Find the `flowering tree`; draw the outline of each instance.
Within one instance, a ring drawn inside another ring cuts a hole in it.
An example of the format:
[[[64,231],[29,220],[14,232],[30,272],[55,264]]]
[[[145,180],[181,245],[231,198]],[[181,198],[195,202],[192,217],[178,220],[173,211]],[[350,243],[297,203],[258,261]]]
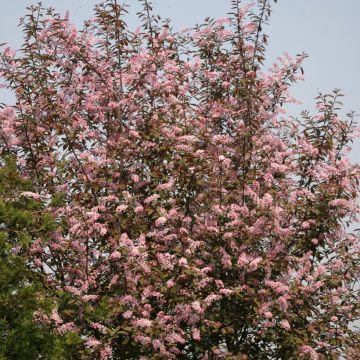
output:
[[[150,2],[142,0],[143,10],[138,15],[142,25],[132,32],[124,22],[128,7],[109,0],[95,7],[95,16],[80,30],[53,10],[35,6],[21,22],[25,41],[19,53],[7,48],[2,52],[0,70],[5,86],[16,93],[16,105],[3,107],[0,114],[1,153],[16,157],[18,171],[33,182],[33,190],[20,193],[38,204],[33,215],[50,214],[56,225],[46,236],[34,235],[28,248],[17,244],[17,251],[25,255],[31,272],[42,274],[52,305],[50,311],[38,308],[33,320],[61,335],[72,334],[78,352],[71,359],[341,359],[355,359],[360,345],[359,334],[353,324],[360,314],[356,281],[359,277],[359,237],[347,227],[356,221],[359,167],[348,163],[348,145],[356,134],[351,113],[345,121],[338,116],[340,91],[318,96],[315,115],[305,112],[297,120],[285,114],[284,104],[295,101],[288,92],[289,85],[301,79],[303,54],[293,58],[286,54],[267,72],[263,66],[267,38],[262,29],[271,14],[270,1],[260,0],[258,6],[240,5],[240,0],[232,0],[232,10],[228,17],[217,20],[209,19],[192,29],[174,33],[169,23],[153,15]]]

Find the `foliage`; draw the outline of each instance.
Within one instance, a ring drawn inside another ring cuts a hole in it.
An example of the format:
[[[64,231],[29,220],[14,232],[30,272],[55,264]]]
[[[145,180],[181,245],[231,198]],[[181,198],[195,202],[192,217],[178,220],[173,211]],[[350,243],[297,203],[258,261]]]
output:
[[[348,145],[356,134],[351,113],[344,121],[339,114],[339,91],[319,96],[315,116],[305,111],[299,120],[287,116],[284,106],[294,100],[289,93],[289,86],[302,78],[302,63],[305,53],[293,58],[286,54],[268,71],[263,70],[267,37],[262,30],[272,12],[268,0],[258,1],[258,8],[232,0],[232,10],[227,17],[216,20],[208,18],[195,28],[174,33],[169,22],[153,14],[150,2],[142,0],[143,10],[138,15],[141,25],[136,31],[129,30],[125,21],[127,8],[113,0],[108,0],[96,7],[95,16],[79,31],[68,19],[40,6],[31,7],[22,21],[24,40],[20,53],[7,48],[2,52],[0,69],[5,85],[16,93],[16,105],[2,108],[0,115],[0,151],[16,156],[19,173],[33,182],[33,190],[23,193],[29,200],[23,221],[36,232],[24,252],[34,274],[41,276],[52,300],[50,313],[43,309],[37,311],[37,323],[53,327],[54,336],[65,336],[72,347],[72,359],[325,359],[356,358],[360,340],[353,322],[359,318],[358,289],[355,285],[359,275],[359,236],[347,226],[356,223],[359,168],[348,161]]]
[[[25,191],[32,189],[31,182],[19,175],[13,158],[6,156],[3,160],[3,166],[0,171],[0,311],[0,359],[27,359],[31,360],[38,359],[64,359],[64,355],[71,355],[72,344],[64,344],[63,339],[51,333],[49,327],[34,321],[34,316],[39,309],[51,313],[52,304],[49,300],[52,292],[42,286],[45,274],[32,271],[26,250],[39,233],[44,235],[52,229],[54,224],[44,212],[36,215],[41,208],[39,201],[21,196]]]

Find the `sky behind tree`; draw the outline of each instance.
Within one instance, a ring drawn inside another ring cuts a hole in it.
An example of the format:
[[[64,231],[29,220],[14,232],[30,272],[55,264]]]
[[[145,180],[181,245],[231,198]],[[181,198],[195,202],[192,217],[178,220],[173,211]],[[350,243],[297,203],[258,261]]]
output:
[[[285,51],[291,55],[295,55],[304,51],[310,56],[304,62],[305,81],[292,87],[292,93],[296,98],[302,101],[302,105],[288,106],[289,115],[297,116],[304,109],[312,110],[315,103],[314,98],[321,92],[325,93],[339,87],[345,95],[343,99],[344,107],[342,115],[352,110],[360,114],[360,68],[359,64],[360,44],[358,26],[360,18],[360,1],[356,0],[279,0],[273,8],[273,13],[266,31],[269,35],[269,42],[266,65],[270,65]],[[170,18],[176,31],[203,21],[206,16],[217,18],[225,16],[230,10],[230,0],[153,0],[154,10],[164,18]],[[6,42],[11,46],[17,48],[21,42],[21,30],[17,27],[19,18],[26,13],[25,7],[35,3],[31,0],[18,0],[6,2],[6,10],[0,13],[0,43]],[[55,7],[61,14],[69,9],[71,18],[79,27],[84,20],[92,16],[92,10],[98,0],[44,0],[42,5]],[[135,13],[140,8],[137,0],[128,0],[130,14],[128,24],[134,29],[138,24]],[[352,159],[360,163],[360,140],[353,145]],[[7,102],[10,98],[7,93],[2,92],[0,102]]]

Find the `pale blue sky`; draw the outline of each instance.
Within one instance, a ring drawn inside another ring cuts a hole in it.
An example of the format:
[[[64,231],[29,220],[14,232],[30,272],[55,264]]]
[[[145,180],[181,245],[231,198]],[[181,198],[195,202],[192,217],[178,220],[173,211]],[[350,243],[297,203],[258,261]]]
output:
[[[344,113],[354,110],[360,114],[360,38],[358,26],[360,22],[360,0],[280,0],[274,7],[274,11],[267,31],[271,37],[268,52],[268,63],[275,61],[277,56],[286,51],[294,55],[304,50],[310,57],[304,62],[305,82],[294,86],[292,92],[298,99],[302,101],[303,105],[289,108],[289,114],[296,115],[304,108],[311,110],[314,104],[314,98],[319,91],[324,92],[330,91],[335,88],[341,88],[346,97],[342,99],[344,103]],[[217,17],[223,17],[230,9],[230,0],[153,0],[155,9],[163,18],[170,17],[176,30],[202,21],[206,16]],[[0,0],[3,4],[3,10],[0,15],[0,43],[6,42],[15,47],[20,44],[21,36],[20,30],[17,26],[19,17],[25,14],[25,7],[36,2],[31,0]],[[95,0],[42,0],[44,6],[53,6],[61,12],[69,10],[73,21],[80,25],[84,19],[91,16],[93,7],[99,1]],[[360,163],[360,141],[354,144],[353,158]],[[138,8],[137,0],[127,0],[134,14]],[[131,17],[129,23],[132,28],[136,26],[135,17]],[[3,97],[0,102],[7,101]]]

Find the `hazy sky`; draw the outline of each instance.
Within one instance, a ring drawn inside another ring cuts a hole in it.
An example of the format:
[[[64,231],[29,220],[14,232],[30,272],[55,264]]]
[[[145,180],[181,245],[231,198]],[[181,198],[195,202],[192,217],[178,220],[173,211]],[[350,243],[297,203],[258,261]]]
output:
[[[296,116],[303,109],[312,109],[314,104],[314,98],[320,92],[328,92],[335,88],[340,88],[346,96],[343,100],[344,104],[344,113],[354,110],[360,114],[360,33],[358,27],[360,20],[360,0],[277,0],[267,31],[271,37],[268,50],[268,64],[274,62],[279,55],[286,51],[292,55],[305,51],[310,57],[304,62],[305,82],[295,85],[292,92],[297,98],[303,102],[302,106],[289,107],[289,114]],[[153,0],[155,11],[163,17],[172,19],[174,29],[181,29],[202,21],[206,16],[217,17],[223,17],[230,9],[230,0]],[[6,42],[15,47],[21,43],[21,32],[17,26],[19,17],[25,14],[25,7],[36,2],[29,0],[2,0],[6,8],[0,15],[0,43]],[[93,7],[99,1],[95,0],[42,0],[44,6],[54,6],[60,13],[69,10],[73,21],[80,25],[83,20],[91,16]],[[360,163],[360,141],[356,141],[352,158]],[[127,4],[136,12],[139,3],[135,0],[128,0]],[[135,17],[131,17],[128,24],[133,27],[137,25]],[[7,99],[0,99],[1,103]]]

